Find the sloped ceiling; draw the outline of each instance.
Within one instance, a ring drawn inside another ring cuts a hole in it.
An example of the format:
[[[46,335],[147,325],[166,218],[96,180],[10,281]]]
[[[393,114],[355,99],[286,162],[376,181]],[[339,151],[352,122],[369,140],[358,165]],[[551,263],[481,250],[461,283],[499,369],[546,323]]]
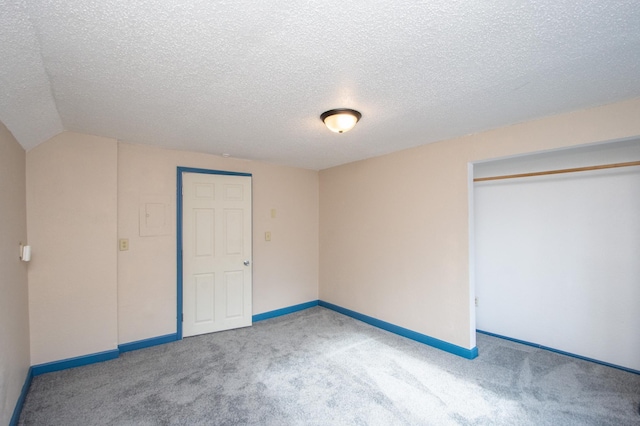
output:
[[[447,0],[342,1],[258,0],[215,1],[211,0],[0,0],[0,118],[27,150],[65,129],[139,143],[218,154],[314,169],[320,169],[419,145],[567,111],[590,107],[640,96],[640,9],[636,0],[451,1]],[[323,111],[340,107],[355,108],[364,116],[353,131],[340,135],[329,132],[318,118]]]

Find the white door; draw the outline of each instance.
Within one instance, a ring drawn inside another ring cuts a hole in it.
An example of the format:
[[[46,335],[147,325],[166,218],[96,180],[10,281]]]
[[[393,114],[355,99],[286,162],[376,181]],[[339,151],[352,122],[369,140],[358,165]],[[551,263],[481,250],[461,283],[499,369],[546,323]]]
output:
[[[183,337],[248,326],[252,325],[252,277],[251,256],[252,252],[251,225],[251,177],[184,172],[183,180]]]

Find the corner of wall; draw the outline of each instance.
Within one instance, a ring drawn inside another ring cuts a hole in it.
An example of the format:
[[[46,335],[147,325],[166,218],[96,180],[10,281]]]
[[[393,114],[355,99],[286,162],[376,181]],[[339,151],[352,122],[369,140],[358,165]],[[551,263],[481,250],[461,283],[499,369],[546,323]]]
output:
[[[0,219],[0,274],[0,375],[0,408],[0,424],[9,424],[15,407],[20,401],[24,384],[29,371],[30,359],[27,265],[19,259],[19,244],[27,244],[26,217],[26,195],[25,152],[5,126],[0,121]]]

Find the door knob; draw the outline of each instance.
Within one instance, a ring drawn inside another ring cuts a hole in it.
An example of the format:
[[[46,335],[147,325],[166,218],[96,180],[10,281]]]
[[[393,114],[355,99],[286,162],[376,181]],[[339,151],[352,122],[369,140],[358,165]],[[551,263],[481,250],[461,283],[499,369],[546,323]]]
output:
[[[246,260],[243,262],[245,266],[249,266],[250,265],[250,261],[248,260]]]

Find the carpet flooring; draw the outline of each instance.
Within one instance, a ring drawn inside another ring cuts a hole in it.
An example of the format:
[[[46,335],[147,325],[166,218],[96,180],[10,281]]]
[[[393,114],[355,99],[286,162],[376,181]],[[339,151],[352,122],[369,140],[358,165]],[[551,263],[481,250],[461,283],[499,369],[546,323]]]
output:
[[[247,328],[188,338],[181,341],[122,354],[119,359],[38,376],[33,379],[20,419],[21,425],[398,425],[639,425],[640,375],[631,373],[482,334],[478,335],[479,358],[467,360],[379,329],[324,308],[315,307],[300,312],[259,322]]]

